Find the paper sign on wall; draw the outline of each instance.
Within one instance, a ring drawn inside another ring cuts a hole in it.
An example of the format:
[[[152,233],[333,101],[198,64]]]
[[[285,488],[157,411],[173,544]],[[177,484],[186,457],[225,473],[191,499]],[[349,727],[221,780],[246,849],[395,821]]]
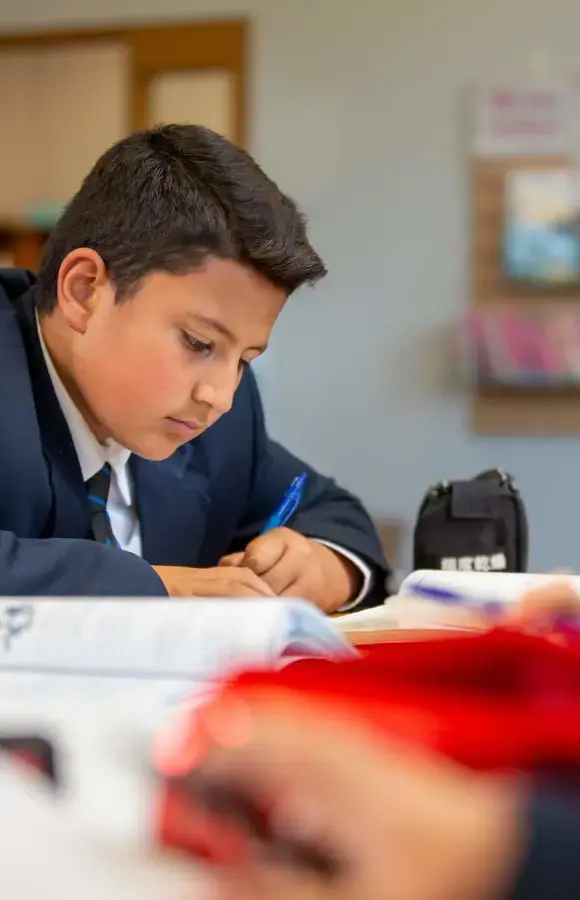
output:
[[[564,86],[536,86],[524,88],[492,87],[480,89],[476,92],[475,107],[474,154],[481,157],[521,156],[528,155],[567,155],[572,153],[574,148],[574,119],[578,109],[578,101],[573,90]]]

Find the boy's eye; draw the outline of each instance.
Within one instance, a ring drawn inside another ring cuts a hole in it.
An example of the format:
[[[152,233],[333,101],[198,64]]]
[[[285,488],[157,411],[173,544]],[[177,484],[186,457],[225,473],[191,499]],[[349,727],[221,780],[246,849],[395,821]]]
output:
[[[185,332],[184,333],[184,337],[188,348],[194,351],[194,352],[206,355],[211,352],[212,346],[211,344],[202,341]]]

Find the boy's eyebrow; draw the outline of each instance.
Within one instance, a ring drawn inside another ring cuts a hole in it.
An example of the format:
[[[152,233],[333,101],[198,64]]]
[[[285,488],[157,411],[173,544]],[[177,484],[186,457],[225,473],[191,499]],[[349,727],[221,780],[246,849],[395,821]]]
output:
[[[201,314],[193,313],[189,313],[188,317],[213,329],[223,336],[232,344],[238,343],[238,339],[228,327],[218,320]],[[247,349],[258,351],[261,353],[267,349],[267,344],[251,347]]]

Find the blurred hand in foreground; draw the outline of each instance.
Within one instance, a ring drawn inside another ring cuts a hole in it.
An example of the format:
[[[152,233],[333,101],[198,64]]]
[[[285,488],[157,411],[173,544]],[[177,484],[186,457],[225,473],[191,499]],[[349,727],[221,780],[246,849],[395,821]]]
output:
[[[220,900],[467,900],[497,900],[514,880],[521,854],[523,806],[520,790],[514,782],[475,774],[443,759],[428,757],[406,746],[380,746],[362,726],[271,705],[253,707],[240,728],[252,737],[241,745],[236,740],[236,715],[223,722],[224,734],[214,734],[221,746],[207,763],[207,773],[260,802],[266,795],[274,804],[274,826],[278,835],[309,842],[345,861],[344,873],[329,881],[282,864],[275,865],[255,856],[247,864],[219,874],[217,887]]]
[[[506,624],[521,627],[528,631],[536,633],[553,632],[562,625],[564,631],[573,627],[572,621],[576,616],[580,623],[580,596],[573,583],[568,576],[555,577],[554,581],[529,592],[511,609],[507,611]]]

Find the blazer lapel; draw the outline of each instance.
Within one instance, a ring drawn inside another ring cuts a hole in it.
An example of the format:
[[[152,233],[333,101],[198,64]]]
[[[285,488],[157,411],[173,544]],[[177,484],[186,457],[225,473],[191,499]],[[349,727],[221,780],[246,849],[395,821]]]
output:
[[[209,503],[209,478],[202,454],[192,443],[182,447],[167,460],[160,462],[152,462],[136,456],[131,457],[130,464],[133,478],[140,525],[143,557],[152,565],[194,566],[205,534]]]
[[[14,305],[24,339],[37,414],[53,497],[52,520],[47,530],[47,536],[66,537],[86,537],[89,532],[90,518],[82,475],[71,435],[56,396],[46,367],[38,334],[32,289]]]

